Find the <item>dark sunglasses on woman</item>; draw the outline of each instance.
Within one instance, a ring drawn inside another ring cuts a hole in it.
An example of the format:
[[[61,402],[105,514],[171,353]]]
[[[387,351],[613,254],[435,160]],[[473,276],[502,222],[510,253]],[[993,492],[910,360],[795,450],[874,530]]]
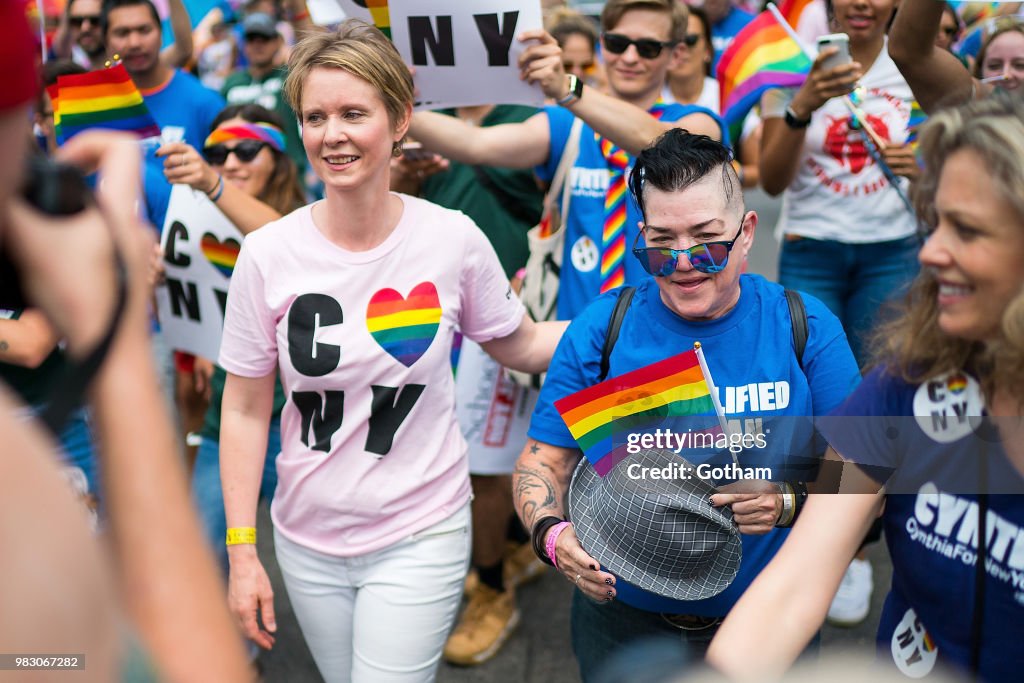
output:
[[[203,150],[203,155],[210,164],[217,165],[222,165],[226,162],[229,155],[234,153],[238,160],[244,163],[250,163],[268,143],[257,140],[243,140],[234,147],[229,149],[223,144],[218,144],[208,147]]]

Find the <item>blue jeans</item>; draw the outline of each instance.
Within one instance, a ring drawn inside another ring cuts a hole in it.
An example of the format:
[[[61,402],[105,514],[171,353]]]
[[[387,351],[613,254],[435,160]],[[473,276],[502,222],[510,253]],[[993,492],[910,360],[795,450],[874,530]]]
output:
[[[574,589],[571,612],[571,640],[583,683],[598,683],[629,680],[637,683],[669,680],[669,674],[679,677],[685,666],[699,671],[711,641],[719,629],[720,622],[701,629],[684,629],[670,623],[659,613],[637,609],[616,600],[609,603],[597,603]],[[810,642],[801,657],[815,657],[820,650],[820,632]]]
[[[204,438],[198,450],[194,467],[192,482],[194,498],[205,533],[225,576],[228,570],[228,560],[225,541],[227,531],[219,461],[219,441],[209,438]],[[280,451],[281,443],[279,417],[273,417],[270,423],[265,461],[259,494],[259,500],[272,500],[277,483],[276,459]]]
[[[898,240],[861,244],[851,244],[828,240],[802,239],[783,242],[780,258],[779,283],[789,289],[801,291],[820,299],[841,321],[858,364],[863,367],[869,356],[868,341],[873,328],[879,323],[879,308],[888,300],[902,295],[919,271],[917,256],[921,244],[915,235]]]
[[[617,600],[607,603],[596,603],[578,590],[574,590],[571,611],[571,640],[583,683],[590,683],[601,680],[601,675],[610,665],[617,669],[622,666],[621,656],[634,646],[645,647],[654,642],[661,646],[666,643],[677,649],[680,662],[700,662],[717,630],[718,624],[699,630],[683,630],[669,623],[658,613],[636,609]],[[635,661],[637,668],[642,669],[647,664],[645,656],[644,661]]]

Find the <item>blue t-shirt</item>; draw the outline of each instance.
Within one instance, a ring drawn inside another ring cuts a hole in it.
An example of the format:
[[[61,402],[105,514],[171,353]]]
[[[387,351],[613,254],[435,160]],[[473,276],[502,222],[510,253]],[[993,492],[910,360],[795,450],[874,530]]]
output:
[[[713,74],[717,73],[718,62],[723,52],[731,43],[735,37],[756,15],[750,13],[736,7],[732,6],[726,17],[712,26],[711,30],[714,55],[711,72]]]
[[[213,121],[226,104],[220,94],[203,86],[200,81],[190,74],[177,69],[168,83],[156,91],[143,94],[144,101],[161,130],[173,125],[184,130],[184,141],[197,150],[202,150],[204,141],[209,134]],[[156,146],[147,150],[144,180],[148,218],[158,231],[162,229],[170,193],[170,185],[163,174],[163,160],[155,157]]]
[[[566,181],[572,183],[569,215],[563,227],[566,231],[558,298],[558,320],[573,319],[600,291],[601,282],[600,267],[602,234],[605,218],[604,204],[611,172],[592,128],[584,124],[581,131],[579,153]],[[547,182],[553,178],[569,137],[574,118],[571,112],[561,107],[551,106],[544,109],[549,123],[551,147],[546,164],[535,168],[538,177]],[[627,200],[625,272],[625,283],[634,286],[649,276],[631,255],[630,251],[640,217],[639,211],[632,200]],[[672,123],[692,113],[706,113],[717,121],[725,134],[720,118],[709,110],[692,105],[668,105],[660,119]],[[630,156],[630,169],[634,162]]]
[[[979,383],[967,373],[956,372],[913,386],[881,369],[875,369],[834,415],[820,424],[831,445],[848,460],[854,460],[888,488],[883,523],[893,566],[892,585],[881,616],[877,638],[879,657],[908,675],[918,678],[943,665],[966,670],[971,660],[972,624],[974,618],[979,491],[988,492],[987,554],[980,669],[982,681],[1018,681],[1024,668],[1024,501],[1024,478],[1008,460],[997,435],[978,416],[985,414]]]
[[[776,441],[770,426],[772,419],[792,425],[796,417],[826,414],[840,404],[859,381],[859,372],[840,322],[819,300],[804,294],[808,326],[808,337],[801,370],[792,345],[792,327],[783,288],[754,274],[740,277],[741,296],[735,308],[714,321],[692,322],[680,318],[663,303],[654,277],[641,282],[624,319],[618,340],[610,357],[609,377],[621,375],[692,348],[695,341],[700,342],[727,419],[749,434],[764,433],[769,449],[758,455],[758,465],[770,462]],[[617,290],[600,296],[571,322],[554,355],[529,428],[529,438],[564,448],[578,447],[554,405],[555,401],[597,383],[602,349],[609,320],[617,297]],[[743,535],[743,560],[735,581],[719,595],[700,601],[676,601],[645,592],[621,580],[616,583],[617,599],[643,610],[714,616],[724,616],[785,540],[789,530],[776,529],[765,535]],[[751,466],[747,450],[740,455],[740,466]]]

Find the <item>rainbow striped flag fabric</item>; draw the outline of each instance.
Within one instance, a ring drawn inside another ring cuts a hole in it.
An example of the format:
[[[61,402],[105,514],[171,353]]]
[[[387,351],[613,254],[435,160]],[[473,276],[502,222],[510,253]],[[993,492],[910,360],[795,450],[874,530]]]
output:
[[[160,130],[144,102],[141,94],[122,64],[117,64],[111,67],[77,75],[60,76],[49,91],[53,104],[55,132],[60,145],[83,130],[94,128],[100,128],[134,133],[143,139],[160,136]]]
[[[683,353],[602,382],[556,401],[555,406],[580,448],[599,476],[604,476],[620,462],[629,457],[627,438],[631,432],[641,432],[656,426],[670,418],[687,417],[707,417],[694,423],[707,433],[721,430],[709,384],[705,377],[696,350],[690,350]]]
[[[739,32],[721,57],[717,69],[721,92],[721,110],[732,140],[739,141],[744,118],[754,106],[758,104],[763,93],[770,88],[790,88],[800,86],[804,81],[813,61],[787,32],[770,11],[765,10]],[[794,26],[810,0],[795,0],[781,4],[780,12]]]

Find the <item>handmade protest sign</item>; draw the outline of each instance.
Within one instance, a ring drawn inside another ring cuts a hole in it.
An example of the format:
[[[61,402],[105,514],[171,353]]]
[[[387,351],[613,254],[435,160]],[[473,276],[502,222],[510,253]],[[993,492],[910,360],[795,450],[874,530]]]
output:
[[[184,185],[173,185],[161,240],[164,252],[165,286],[158,288],[156,294],[160,324],[166,341],[171,348],[212,360],[218,358],[229,281],[244,237],[207,197]]]
[[[390,38],[407,64],[415,68],[415,79],[419,94],[416,109],[432,109],[483,104],[522,104],[536,106],[543,104],[543,92],[519,79],[518,57],[527,46],[516,39],[522,32],[543,27],[539,0],[366,0],[337,0],[346,16],[370,20]]]

